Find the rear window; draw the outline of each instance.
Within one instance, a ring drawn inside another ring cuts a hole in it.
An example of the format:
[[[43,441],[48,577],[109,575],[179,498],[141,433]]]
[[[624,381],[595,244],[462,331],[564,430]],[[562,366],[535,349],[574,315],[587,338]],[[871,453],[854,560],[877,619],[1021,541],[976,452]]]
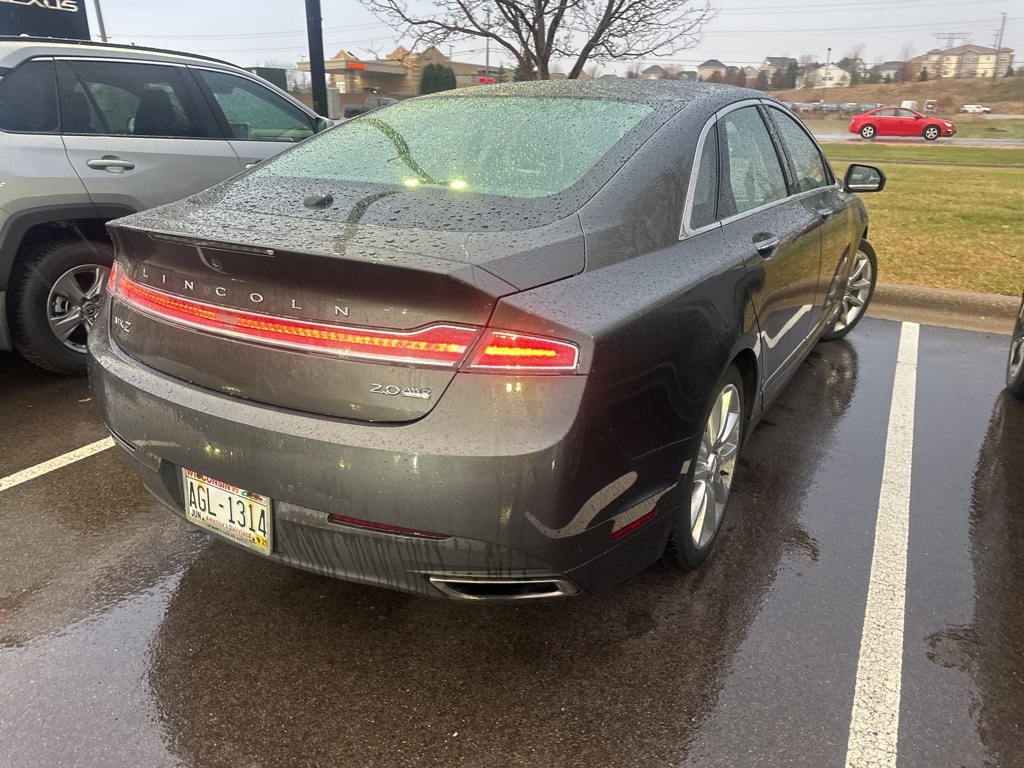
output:
[[[31,61],[20,66],[0,80],[0,131],[36,133],[55,133],[57,129],[57,103],[53,64],[49,61]]]
[[[511,198],[541,198],[561,193],[581,181],[619,142],[654,110],[647,104],[598,100],[508,97],[457,97],[405,101],[359,118],[297,148],[255,171],[254,177],[326,180],[417,189],[440,188],[462,194],[473,193]]]

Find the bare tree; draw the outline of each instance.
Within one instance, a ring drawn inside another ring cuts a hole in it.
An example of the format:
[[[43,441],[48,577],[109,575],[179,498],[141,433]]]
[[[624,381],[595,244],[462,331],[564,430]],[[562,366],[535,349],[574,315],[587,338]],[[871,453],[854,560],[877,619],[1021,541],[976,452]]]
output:
[[[587,68],[585,71],[589,78],[596,79],[600,74],[603,69],[600,65],[595,63]]]
[[[442,44],[449,40],[489,39],[513,58],[519,71],[535,79],[549,79],[551,58],[569,58],[575,60],[567,77],[578,78],[589,61],[605,62],[673,54],[696,44],[703,26],[714,16],[710,0],[438,0],[433,4],[412,6],[405,0],[361,0],[364,6],[413,41],[413,46]]]
[[[627,69],[624,76],[628,79],[640,79],[641,75],[641,70],[639,64],[634,63],[630,65]]]
[[[908,41],[901,47],[900,59],[903,63],[895,78],[897,82],[903,83],[912,81],[914,75],[911,60],[914,48],[912,43]]]
[[[311,77],[310,73],[299,70],[296,62],[282,61],[267,61],[257,65],[260,66],[275,69],[281,69],[285,70],[287,89],[290,92],[309,92],[312,88]]]

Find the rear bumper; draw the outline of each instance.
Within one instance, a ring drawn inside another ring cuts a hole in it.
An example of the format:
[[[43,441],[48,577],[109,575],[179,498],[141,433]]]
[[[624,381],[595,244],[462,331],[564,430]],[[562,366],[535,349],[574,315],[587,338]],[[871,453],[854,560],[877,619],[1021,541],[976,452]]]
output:
[[[111,345],[103,317],[90,339],[90,373],[95,400],[106,422],[150,492],[181,517],[183,513],[180,467],[271,497],[274,511],[274,560],[328,576],[427,596],[469,599],[537,599],[604,590],[647,566],[661,554],[672,520],[660,511],[638,529],[612,540],[612,534],[655,508],[667,484],[642,477],[644,471],[626,458],[608,460],[605,445],[599,465],[588,470],[589,446],[582,409],[586,377],[525,377],[520,381],[460,374],[428,417],[408,424],[383,426],[339,420],[270,407],[196,387],[148,368]],[[443,539],[423,539],[338,525],[327,520],[331,514],[448,535]],[[501,585],[522,581],[533,582],[523,588]]]

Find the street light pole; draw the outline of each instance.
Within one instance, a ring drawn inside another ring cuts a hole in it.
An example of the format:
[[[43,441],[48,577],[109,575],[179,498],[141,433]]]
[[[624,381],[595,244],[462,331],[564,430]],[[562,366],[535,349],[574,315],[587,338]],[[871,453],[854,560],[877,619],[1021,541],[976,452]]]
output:
[[[307,33],[310,58],[310,71],[312,83],[312,91],[314,111],[320,115],[326,116],[328,111],[323,44],[321,7],[320,0],[306,0]]]
[[[105,43],[107,42],[107,37],[100,4],[100,0],[94,0],[94,6],[95,8],[101,41]]]

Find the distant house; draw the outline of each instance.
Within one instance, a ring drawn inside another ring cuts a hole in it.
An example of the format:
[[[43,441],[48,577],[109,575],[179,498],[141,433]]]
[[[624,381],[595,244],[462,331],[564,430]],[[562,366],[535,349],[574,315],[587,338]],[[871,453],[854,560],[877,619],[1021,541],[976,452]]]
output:
[[[640,74],[640,79],[653,80],[665,79],[669,73],[662,67],[658,65],[652,65],[643,70]]]
[[[898,75],[903,69],[906,63],[902,61],[887,61],[882,64],[880,68],[880,74],[883,79],[887,77],[891,79],[896,79]]]
[[[934,49],[923,55],[921,64],[923,68],[927,68],[930,75],[946,78],[966,78],[1003,76],[1012,65],[1014,50],[1009,48],[998,49],[972,44],[967,44],[944,50]]]
[[[725,77],[727,70],[726,65],[719,60],[711,59],[699,65],[697,69],[698,77],[701,81],[706,81],[710,79],[711,75],[716,73],[721,77]]]
[[[827,64],[825,65],[818,65],[809,69],[804,75],[803,86],[810,88],[832,88],[849,86],[852,78],[851,73],[835,64]]]
[[[758,68],[751,66],[747,66],[742,68],[748,85],[753,85],[761,72]]]
[[[690,81],[697,81],[699,76],[697,70],[683,70],[680,74],[680,79]]]
[[[786,71],[793,64],[797,64],[796,59],[789,57],[766,57],[758,69],[766,73],[769,79],[778,71]]]

